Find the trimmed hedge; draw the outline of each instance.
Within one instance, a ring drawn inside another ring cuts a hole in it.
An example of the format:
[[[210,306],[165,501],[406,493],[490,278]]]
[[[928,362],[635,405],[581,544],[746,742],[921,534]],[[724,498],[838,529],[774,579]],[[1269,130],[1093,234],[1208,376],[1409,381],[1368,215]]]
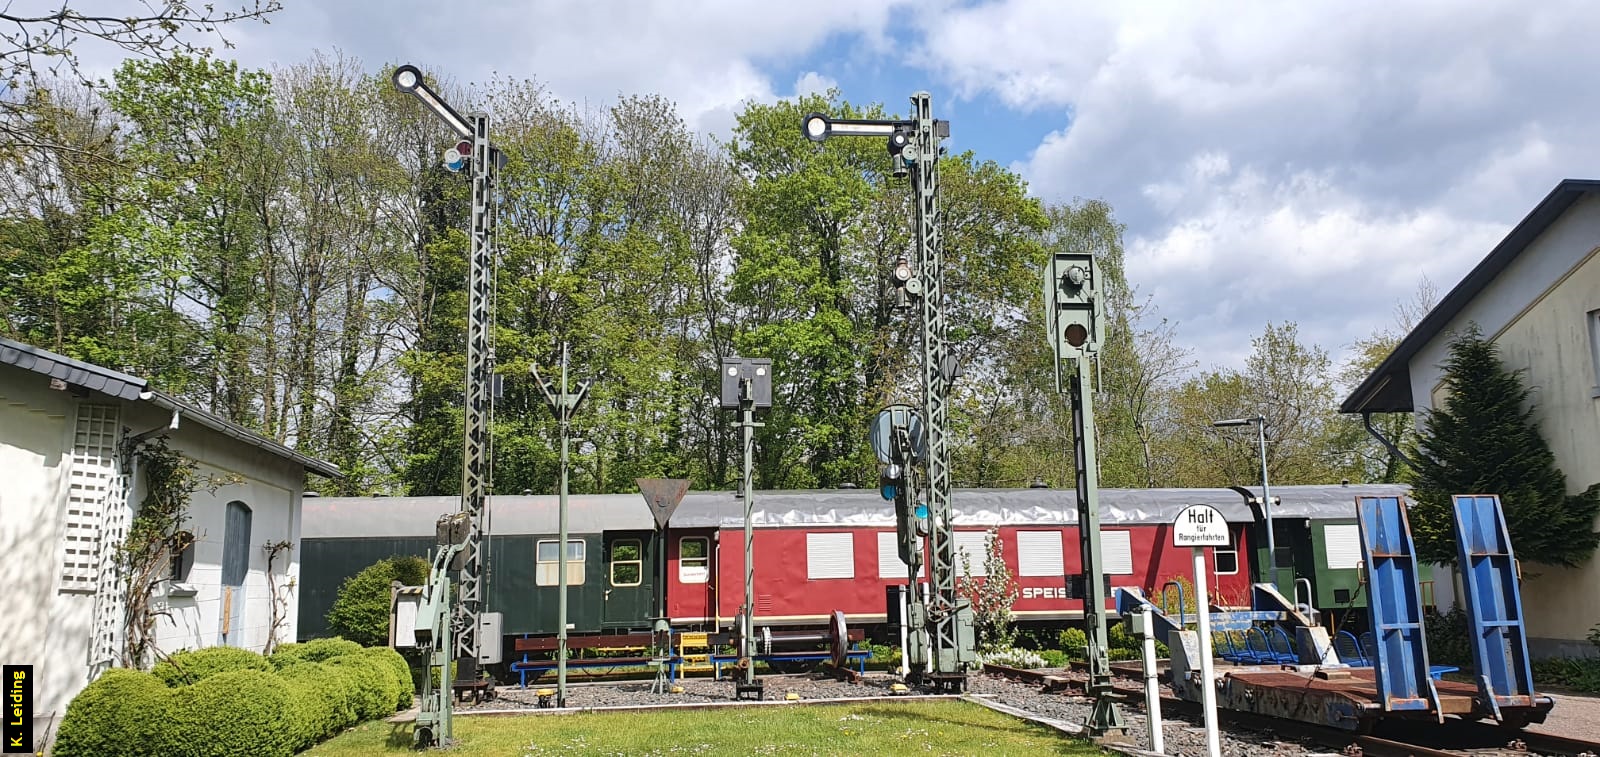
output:
[[[53,753],[62,757],[96,755],[227,757],[291,755],[362,721],[384,717],[411,704],[413,691],[407,662],[391,648],[366,649],[337,638],[299,645],[287,645],[270,659],[240,649],[214,648],[180,653],[154,673],[116,669],[109,670],[70,702]]]
[[[300,663],[283,669],[279,674],[289,685],[293,696],[292,706],[296,714],[298,747],[303,749],[358,723],[356,679],[343,668],[320,663]]]
[[[409,663],[394,649],[386,647],[372,647],[363,649],[361,653],[385,666],[389,671],[396,688],[395,704],[400,709],[409,708],[412,704],[415,691]]]
[[[290,685],[275,674],[254,670],[239,670],[215,675],[195,684],[174,690],[169,708],[171,726],[167,732],[165,754],[199,753],[211,757],[286,757],[292,754],[302,729],[292,708]]]
[[[299,662],[324,662],[336,657],[360,652],[364,647],[356,643],[337,637],[311,640],[310,642],[285,644],[277,648],[269,659],[274,666],[280,668]]]
[[[241,670],[256,670],[272,673],[275,667],[262,654],[235,647],[219,646],[193,650],[180,651],[154,666],[151,672],[171,688],[199,682],[217,674]]]
[[[337,657],[328,661],[327,666],[340,668],[349,673],[356,681],[355,709],[359,720],[372,719],[394,713],[398,697],[398,688],[386,665],[370,657],[354,654]]]
[[[159,678],[147,672],[115,668],[106,671],[72,700],[60,725],[52,754],[62,757],[121,755],[138,757],[162,755],[167,738],[165,731],[168,726],[167,713],[172,692]]]

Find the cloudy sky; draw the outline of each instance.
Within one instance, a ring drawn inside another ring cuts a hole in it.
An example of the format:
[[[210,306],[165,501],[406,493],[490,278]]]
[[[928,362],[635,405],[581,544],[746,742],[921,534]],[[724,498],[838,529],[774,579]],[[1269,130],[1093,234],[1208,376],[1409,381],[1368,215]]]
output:
[[[676,101],[691,125],[722,137],[741,105],[836,86],[853,102],[882,102],[898,113],[918,88],[933,92],[936,115],[952,120],[952,149],[972,149],[1019,172],[1041,199],[1104,198],[1126,224],[1130,278],[1179,327],[1179,337],[1203,367],[1239,364],[1265,322],[1295,320],[1305,336],[1341,358],[1351,342],[1393,322],[1394,303],[1411,295],[1425,276],[1445,292],[1561,179],[1600,177],[1600,44],[1600,8],[1584,0],[1363,2],[1072,2],[1067,0],[762,2],[755,0],[455,0],[284,0],[270,24],[229,29],[235,56],[253,67],[294,64],[318,49],[356,56],[372,68],[405,61],[457,82],[482,81],[495,74],[541,79],[560,98],[601,104],[621,93],[658,92]]]

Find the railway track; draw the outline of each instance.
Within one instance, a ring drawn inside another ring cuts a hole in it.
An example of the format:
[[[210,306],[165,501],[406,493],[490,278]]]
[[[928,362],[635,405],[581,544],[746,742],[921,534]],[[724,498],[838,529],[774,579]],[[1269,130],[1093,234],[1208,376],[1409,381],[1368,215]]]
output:
[[[1491,724],[1452,719],[1445,724],[1416,722],[1383,723],[1375,734],[1362,734],[1303,722],[1219,709],[1219,721],[1231,730],[1269,733],[1278,741],[1296,740],[1311,743],[1350,757],[1545,757],[1600,757],[1600,743],[1529,731],[1509,731]],[[1049,672],[986,664],[983,672],[1040,688],[1047,693],[1083,693],[1086,677],[1076,671]],[[1163,711],[1199,716],[1200,705],[1163,693],[1161,700]],[[1114,692],[1136,706],[1142,706],[1144,691],[1142,686],[1118,684]]]

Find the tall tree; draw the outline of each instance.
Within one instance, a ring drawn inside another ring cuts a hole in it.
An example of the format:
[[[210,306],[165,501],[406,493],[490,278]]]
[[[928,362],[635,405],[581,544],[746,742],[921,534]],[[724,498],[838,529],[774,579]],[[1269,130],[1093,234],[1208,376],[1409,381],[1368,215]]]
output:
[[[1574,567],[1590,559],[1600,541],[1593,524],[1600,511],[1600,482],[1576,494],[1569,494],[1566,477],[1555,465],[1554,457],[1539,429],[1529,391],[1518,372],[1510,370],[1500,361],[1497,345],[1483,337],[1475,323],[1470,325],[1451,342],[1442,380],[1447,393],[1442,406],[1426,413],[1416,450],[1417,469],[1413,481],[1414,507],[1412,521],[1419,556],[1435,563],[1455,564],[1456,558],[1451,495],[1481,493],[1500,494],[1510,538],[1523,559],[1536,563]]]
[[[195,43],[193,34],[216,34],[225,47],[233,45],[218,33],[219,27],[244,21],[265,21],[268,15],[281,9],[278,0],[251,0],[234,9],[219,9],[210,3],[199,6],[187,0],[166,0],[158,4],[149,3],[130,12],[106,13],[82,10],[83,4],[63,1],[35,13],[20,12],[9,5],[0,10],[0,77],[14,90],[32,92],[51,80],[67,80],[87,86],[96,84],[79,66],[78,49],[85,43],[110,45],[133,57],[165,60],[173,56],[206,56],[211,50]],[[72,142],[51,140],[52,133],[31,128],[31,115],[26,105],[9,97],[0,101],[0,136],[7,144],[70,149]]]

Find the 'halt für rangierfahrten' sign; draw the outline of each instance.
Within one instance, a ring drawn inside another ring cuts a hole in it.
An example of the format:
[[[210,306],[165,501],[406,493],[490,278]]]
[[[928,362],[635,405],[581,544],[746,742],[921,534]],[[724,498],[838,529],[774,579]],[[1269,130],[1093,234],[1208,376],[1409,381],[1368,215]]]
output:
[[[1231,541],[1229,526],[1219,511],[1209,505],[1192,505],[1181,511],[1174,523],[1174,546],[1179,547],[1227,547]]]

